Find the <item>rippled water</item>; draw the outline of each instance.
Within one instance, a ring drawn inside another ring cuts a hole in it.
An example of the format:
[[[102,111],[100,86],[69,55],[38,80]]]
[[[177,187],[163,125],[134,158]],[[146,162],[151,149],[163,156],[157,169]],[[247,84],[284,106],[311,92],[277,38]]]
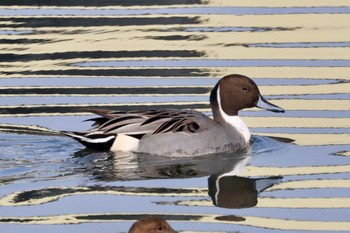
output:
[[[126,232],[134,221],[144,215],[158,214],[168,220],[175,230],[182,232],[350,232],[350,120],[350,30],[349,1],[342,0],[274,1],[179,0],[165,1],[79,1],[1,0],[0,5],[0,186],[0,232]],[[230,73],[239,73],[252,77],[261,88],[261,92],[274,103],[286,109],[285,115],[251,109],[241,112],[242,118],[254,134],[249,152],[231,155],[206,156],[199,158],[173,159],[133,154],[99,153],[87,150],[71,139],[58,135],[56,130],[85,130],[90,124],[82,121],[92,116],[80,111],[84,107],[99,107],[123,110],[154,108],[192,108],[211,115],[208,99],[209,92],[219,78]]]

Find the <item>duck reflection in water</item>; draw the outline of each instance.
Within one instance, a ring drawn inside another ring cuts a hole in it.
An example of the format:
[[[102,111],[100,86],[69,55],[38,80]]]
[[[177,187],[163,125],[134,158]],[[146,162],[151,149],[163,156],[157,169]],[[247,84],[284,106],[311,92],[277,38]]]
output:
[[[150,154],[120,153],[114,154],[113,152],[93,153],[83,158],[88,169],[83,170],[93,175],[95,179],[106,181],[131,180],[160,179],[179,179],[209,176],[208,181],[208,193],[211,198],[214,205],[218,207],[229,208],[248,208],[256,205],[258,194],[282,180],[280,176],[256,178],[241,177],[237,176],[244,168],[251,158],[249,149],[232,154],[222,154],[214,156],[210,155],[206,156],[190,158],[173,158],[149,155]],[[82,151],[75,155],[81,156]]]
[[[82,170],[89,173],[96,179],[104,181],[133,180],[158,179],[172,179],[202,177],[209,176],[215,174],[221,174],[222,171],[233,170],[234,173],[238,174],[250,159],[250,155],[245,151],[238,152],[234,154],[230,153],[210,155],[190,158],[172,158],[156,155],[137,153],[126,152],[122,153],[118,152],[92,152],[89,150],[83,150],[76,153],[75,156],[79,156],[79,163],[86,168]]]
[[[236,176],[224,175],[213,175],[209,177],[208,182],[208,193],[211,198],[214,205],[218,207],[229,208],[248,208],[256,206],[258,202],[258,194],[268,188],[281,181],[283,177],[278,176],[256,179],[242,177]]]

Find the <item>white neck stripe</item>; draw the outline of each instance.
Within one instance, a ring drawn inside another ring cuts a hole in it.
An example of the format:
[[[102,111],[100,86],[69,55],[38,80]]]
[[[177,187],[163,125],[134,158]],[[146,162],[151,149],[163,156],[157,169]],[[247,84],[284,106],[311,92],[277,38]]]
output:
[[[249,141],[251,135],[248,128],[238,115],[234,116],[231,116],[225,113],[223,109],[222,110],[220,91],[220,86],[218,86],[217,93],[217,98],[218,106],[220,114],[226,123],[227,123],[237,130],[243,136],[246,143]]]

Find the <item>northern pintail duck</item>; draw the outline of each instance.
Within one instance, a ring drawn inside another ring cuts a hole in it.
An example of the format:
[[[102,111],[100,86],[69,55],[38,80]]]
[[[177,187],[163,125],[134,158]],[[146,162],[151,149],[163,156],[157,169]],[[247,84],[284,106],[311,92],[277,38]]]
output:
[[[75,139],[87,147],[100,150],[123,151],[128,151],[169,156],[192,156],[217,153],[232,152],[245,148],[249,144],[250,136],[249,130],[243,121],[238,116],[239,111],[246,108],[256,107],[268,110],[274,112],[285,112],[282,108],[268,102],[261,94],[256,84],[249,78],[245,76],[236,74],[232,74],[221,78],[212,90],[210,96],[210,102],[213,115],[213,119],[202,113],[194,110],[179,110],[171,109],[136,111],[114,111],[102,109],[87,109],[88,112],[94,113],[100,116],[89,120],[94,121],[93,128],[85,132],[69,132],[63,131],[64,134]]]
[[[169,224],[163,219],[159,217],[155,216],[147,216],[140,219],[132,225],[128,233],[177,233],[177,232],[173,230]]]

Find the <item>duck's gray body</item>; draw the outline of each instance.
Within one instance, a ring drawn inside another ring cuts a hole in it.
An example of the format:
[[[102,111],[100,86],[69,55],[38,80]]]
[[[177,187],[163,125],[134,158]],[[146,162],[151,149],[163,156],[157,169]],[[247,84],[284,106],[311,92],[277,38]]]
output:
[[[213,120],[204,114],[194,110],[176,110],[172,109],[158,110],[134,111],[113,111],[101,109],[88,109],[87,111],[94,113],[101,116],[90,120],[94,121],[94,128],[85,132],[62,132],[65,134],[77,140],[86,146],[90,148],[117,151],[129,151],[176,157],[183,156],[193,156],[218,153],[233,152],[243,148],[249,144],[250,134],[248,129],[244,123],[238,116],[238,111],[244,108],[249,108],[255,106],[276,112],[283,112],[284,110],[268,102],[261,96],[257,86],[252,80],[247,77],[240,75],[230,75],[221,79],[212,90],[210,97],[210,101],[213,113]]]
[[[219,124],[207,116],[199,112],[189,111],[188,113],[198,125],[200,127],[192,132],[184,131],[173,133],[175,132],[169,132],[151,135],[153,134],[145,135],[140,141],[138,151],[152,154],[186,156],[190,156],[208,154],[236,151],[247,146],[247,142],[239,133],[236,129],[229,125],[223,125]]]

